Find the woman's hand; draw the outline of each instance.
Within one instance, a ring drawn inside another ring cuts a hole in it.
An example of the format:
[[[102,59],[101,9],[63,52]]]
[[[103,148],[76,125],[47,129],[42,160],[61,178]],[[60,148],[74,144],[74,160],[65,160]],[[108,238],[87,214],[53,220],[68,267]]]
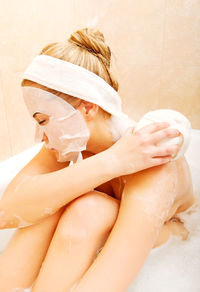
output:
[[[172,155],[178,152],[180,145],[160,146],[156,144],[167,138],[177,137],[181,134],[178,130],[169,128],[169,123],[165,122],[159,123],[153,123],[150,125],[146,126],[135,132],[134,133],[134,128],[129,128],[121,138],[113,145],[107,150],[113,159],[110,163],[113,164],[114,172],[119,171],[118,175],[125,175],[133,173],[155,166],[163,164],[168,162],[172,159]]]

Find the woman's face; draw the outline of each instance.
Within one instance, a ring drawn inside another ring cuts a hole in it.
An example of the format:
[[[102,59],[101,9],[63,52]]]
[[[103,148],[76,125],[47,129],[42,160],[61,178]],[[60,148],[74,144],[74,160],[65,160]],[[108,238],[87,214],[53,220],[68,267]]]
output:
[[[37,122],[40,126],[47,125],[49,121],[49,115],[48,115],[44,113],[41,113],[37,112],[33,114],[33,117]],[[45,142],[47,145],[49,142],[49,140],[47,136],[44,131],[43,136],[43,137],[41,141],[41,142]],[[58,155],[58,151],[54,148],[50,148],[50,150],[54,153],[55,153],[57,159]]]

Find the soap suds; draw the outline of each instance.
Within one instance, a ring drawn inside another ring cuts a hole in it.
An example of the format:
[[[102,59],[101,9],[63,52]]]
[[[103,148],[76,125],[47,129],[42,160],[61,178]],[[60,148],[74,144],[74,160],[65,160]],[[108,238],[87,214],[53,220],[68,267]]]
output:
[[[113,142],[115,142],[120,139],[120,138],[126,131],[129,127],[132,127],[136,125],[135,121],[134,121],[128,117],[128,116],[124,114],[122,117],[112,115],[110,119],[108,120],[107,121],[109,128],[112,134],[113,140]]]

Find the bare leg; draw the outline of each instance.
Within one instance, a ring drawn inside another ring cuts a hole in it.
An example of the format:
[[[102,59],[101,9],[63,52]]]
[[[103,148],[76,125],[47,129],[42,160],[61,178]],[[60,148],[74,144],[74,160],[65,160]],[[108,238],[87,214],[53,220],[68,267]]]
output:
[[[92,291],[99,292],[119,292],[126,291],[139,272],[159,235],[160,229],[163,224],[168,218],[169,211],[174,209],[174,205],[179,201],[180,207],[183,203],[183,199],[186,191],[190,189],[191,183],[190,179],[183,174],[185,170],[177,160],[176,168],[172,162],[165,165],[145,170],[126,177],[126,184],[124,189],[119,212],[116,222],[101,252],[94,262],[89,268],[73,291],[74,292],[88,292]]]
[[[0,257],[0,291],[7,292],[14,288],[21,287],[30,287],[36,278],[41,266],[43,260],[45,256],[56,227],[59,220],[65,208],[61,208],[59,211],[45,219],[41,222],[32,226],[27,227],[18,229],[13,236],[8,244],[6,248]]]
[[[77,282],[90,266],[95,258],[97,249],[101,247],[107,238],[117,218],[119,207],[119,201],[103,193],[97,192],[94,191],[80,197],[75,200],[67,207],[60,220],[52,240],[38,277],[33,288],[32,292],[63,292],[70,291],[71,287]]]

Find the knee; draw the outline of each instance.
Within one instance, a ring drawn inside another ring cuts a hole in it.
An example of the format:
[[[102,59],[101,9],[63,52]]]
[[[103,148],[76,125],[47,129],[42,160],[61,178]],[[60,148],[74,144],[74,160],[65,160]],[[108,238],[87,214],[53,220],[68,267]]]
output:
[[[101,229],[101,228],[106,229],[111,229],[116,221],[119,209],[119,200],[115,199],[108,195],[102,192],[92,191],[78,198],[72,202],[71,209],[75,215],[77,215],[80,221],[84,225],[89,229],[95,230],[96,228]]]
[[[71,202],[66,208],[62,215],[57,227],[56,233],[58,237],[65,240],[69,238],[76,240],[81,240],[90,236],[99,235],[99,233],[105,234],[111,230],[114,225],[118,215],[119,207],[119,200],[115,199],[104,193],[93,191],[85,194]]]

